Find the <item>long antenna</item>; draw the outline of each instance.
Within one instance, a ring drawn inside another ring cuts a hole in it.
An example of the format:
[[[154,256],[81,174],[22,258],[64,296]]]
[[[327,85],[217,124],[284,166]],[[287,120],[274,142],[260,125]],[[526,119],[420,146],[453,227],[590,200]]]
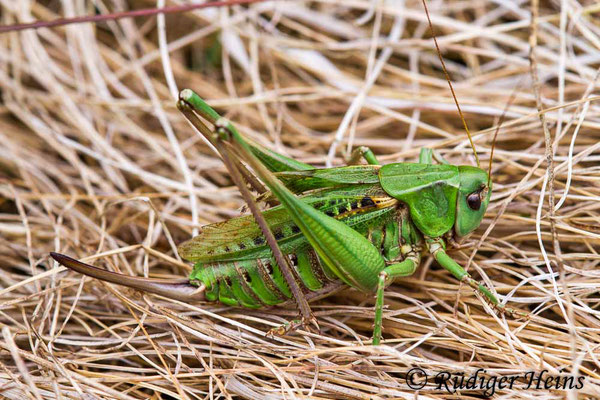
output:
[[[48,28],[72,24],[91,22],[99,22],[109,20],[116,20],[126,18],[133,18],[163,14],[180,13],[198,9],[213,7],[219,7],[233,5],[239,5],[257,3],[267,1],[265,0],[218,0],[220,1],[206,2],[206,3],[171,6],[160,8],[149,8],[122,12],[107,14],[92,15],[69,18],[59,18],[49,21],[37,21],[29,23],[6,25],[0,26],[0,33],[19,31],[30,29]]]
[[[459,114],[468,137],[475,157],[477,166],[480,167],[480,163],[478,155],[475,148],[474,143],[463,114],[457,99],[456,95],[452,86],[450,78],[448,73],[436,38],[426,2],[426,0],[422,0],[428,21],[430,29],[437,51],[438,56],[442,66],[442,68],[448,83],[455,103]]]
[[[496,129],[494,133],[489,160],[488,173],[488,187],[490,186],[491,176],[491,172],[497,136],[501,127],[503,123],[509,108],[513,103],[517,93],[517,88],[521,86],[518,84],[513,91],[508,101],[505,106],[497,125]]]

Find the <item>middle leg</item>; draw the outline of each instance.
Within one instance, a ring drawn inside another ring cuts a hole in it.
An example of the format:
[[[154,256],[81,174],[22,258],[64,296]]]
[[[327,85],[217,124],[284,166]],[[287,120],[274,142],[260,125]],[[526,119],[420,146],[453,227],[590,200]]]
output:
[[[426,164],[433,164],[434,159],[441,164],[446,164],[446,165],[450,164],[437,150],[428,148],[422,148],[420,152],[419,159],[419,163]]]
[[[347,162],[347,165],[358,165],[361,158],[364,158],[368,164],[373,165],[380,165],[374,154],[370,148],[365,146],[361,146],[354,149],[351,154]]]
[[[382,323],[384,299],[384,291],[386,286],[398,277],[409,276],[413,274],[418,266],[420,261],[420,255],[417,253],[410,253],[404,261],[387,266],[381,273],[380,272],[376,296],[375,313],[375,317],[372,344],[375,345],[379,345],[381,340],[382,330]]]

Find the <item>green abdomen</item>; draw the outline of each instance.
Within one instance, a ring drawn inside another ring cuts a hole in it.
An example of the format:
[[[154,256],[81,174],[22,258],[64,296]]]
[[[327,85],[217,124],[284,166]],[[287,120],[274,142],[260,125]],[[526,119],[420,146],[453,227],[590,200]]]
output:
[[[279,304],[291,298],[291,293],[278,265],[271,259],[257,259],[226,262],[219,262],[201,265],[197,264],[191,277],[205,284],[207,288],[206,299],[210,301],[219,301],[228,305],[238,305],[253,308]],[[303,290],[317,291],[329,282],[337,279],[322,264],[310,246],[305,246],[292,254],[287,254],[295,271],[295,277]]]
[[[219,301],[228,305],[256,308],[279,304],[291,299],[292,295],[278,265],[268,254],[266,258],[249,259],[244,257],[229,260],[197,262],[189,280],[203,283],[206,287],[206,299],[210,301]],[[401,243],[400,230],[403,221],[407,221],[406,208],[400,204],[380,203],[374,197],[352,210],[352,198],[347,205],[338,199],[328,210],[326,206],[322,210],[344,222],[360,233],[369,238],[375,247],[379,249],[386,260],[394,260],[399,256]],[[339,279],[320,259],[301,233],[293,241],[293,246],[288,236],[288,245],[281,247],[290,260],[294,270],[295,278],[304,292],[319,291],[330,283]],[[347,212],[340,213],[340,209]]]

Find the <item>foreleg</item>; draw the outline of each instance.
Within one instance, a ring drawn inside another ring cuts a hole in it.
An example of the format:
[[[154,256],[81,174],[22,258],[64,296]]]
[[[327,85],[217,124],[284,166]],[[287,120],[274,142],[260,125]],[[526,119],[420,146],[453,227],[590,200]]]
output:
[[[446,253],[442,242],[438,239],[427,239],[427,245],[430,252],[441,266],[448,271],[460,281],[466,283],[477,292],[484,296],[494,308],[501,312],[528,317],[528,314],[505,306],[498,299],[486,286],[472,278],[470,274],[455,261]]]

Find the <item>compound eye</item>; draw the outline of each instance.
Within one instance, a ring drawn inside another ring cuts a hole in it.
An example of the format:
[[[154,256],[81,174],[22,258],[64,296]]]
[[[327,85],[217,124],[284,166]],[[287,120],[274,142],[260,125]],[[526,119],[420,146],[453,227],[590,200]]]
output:
[[[467,203],[470,209],[477,211],[480,209],[481,205],[481,201],[480,192],[478,191],[472,193],[467,196]]]

